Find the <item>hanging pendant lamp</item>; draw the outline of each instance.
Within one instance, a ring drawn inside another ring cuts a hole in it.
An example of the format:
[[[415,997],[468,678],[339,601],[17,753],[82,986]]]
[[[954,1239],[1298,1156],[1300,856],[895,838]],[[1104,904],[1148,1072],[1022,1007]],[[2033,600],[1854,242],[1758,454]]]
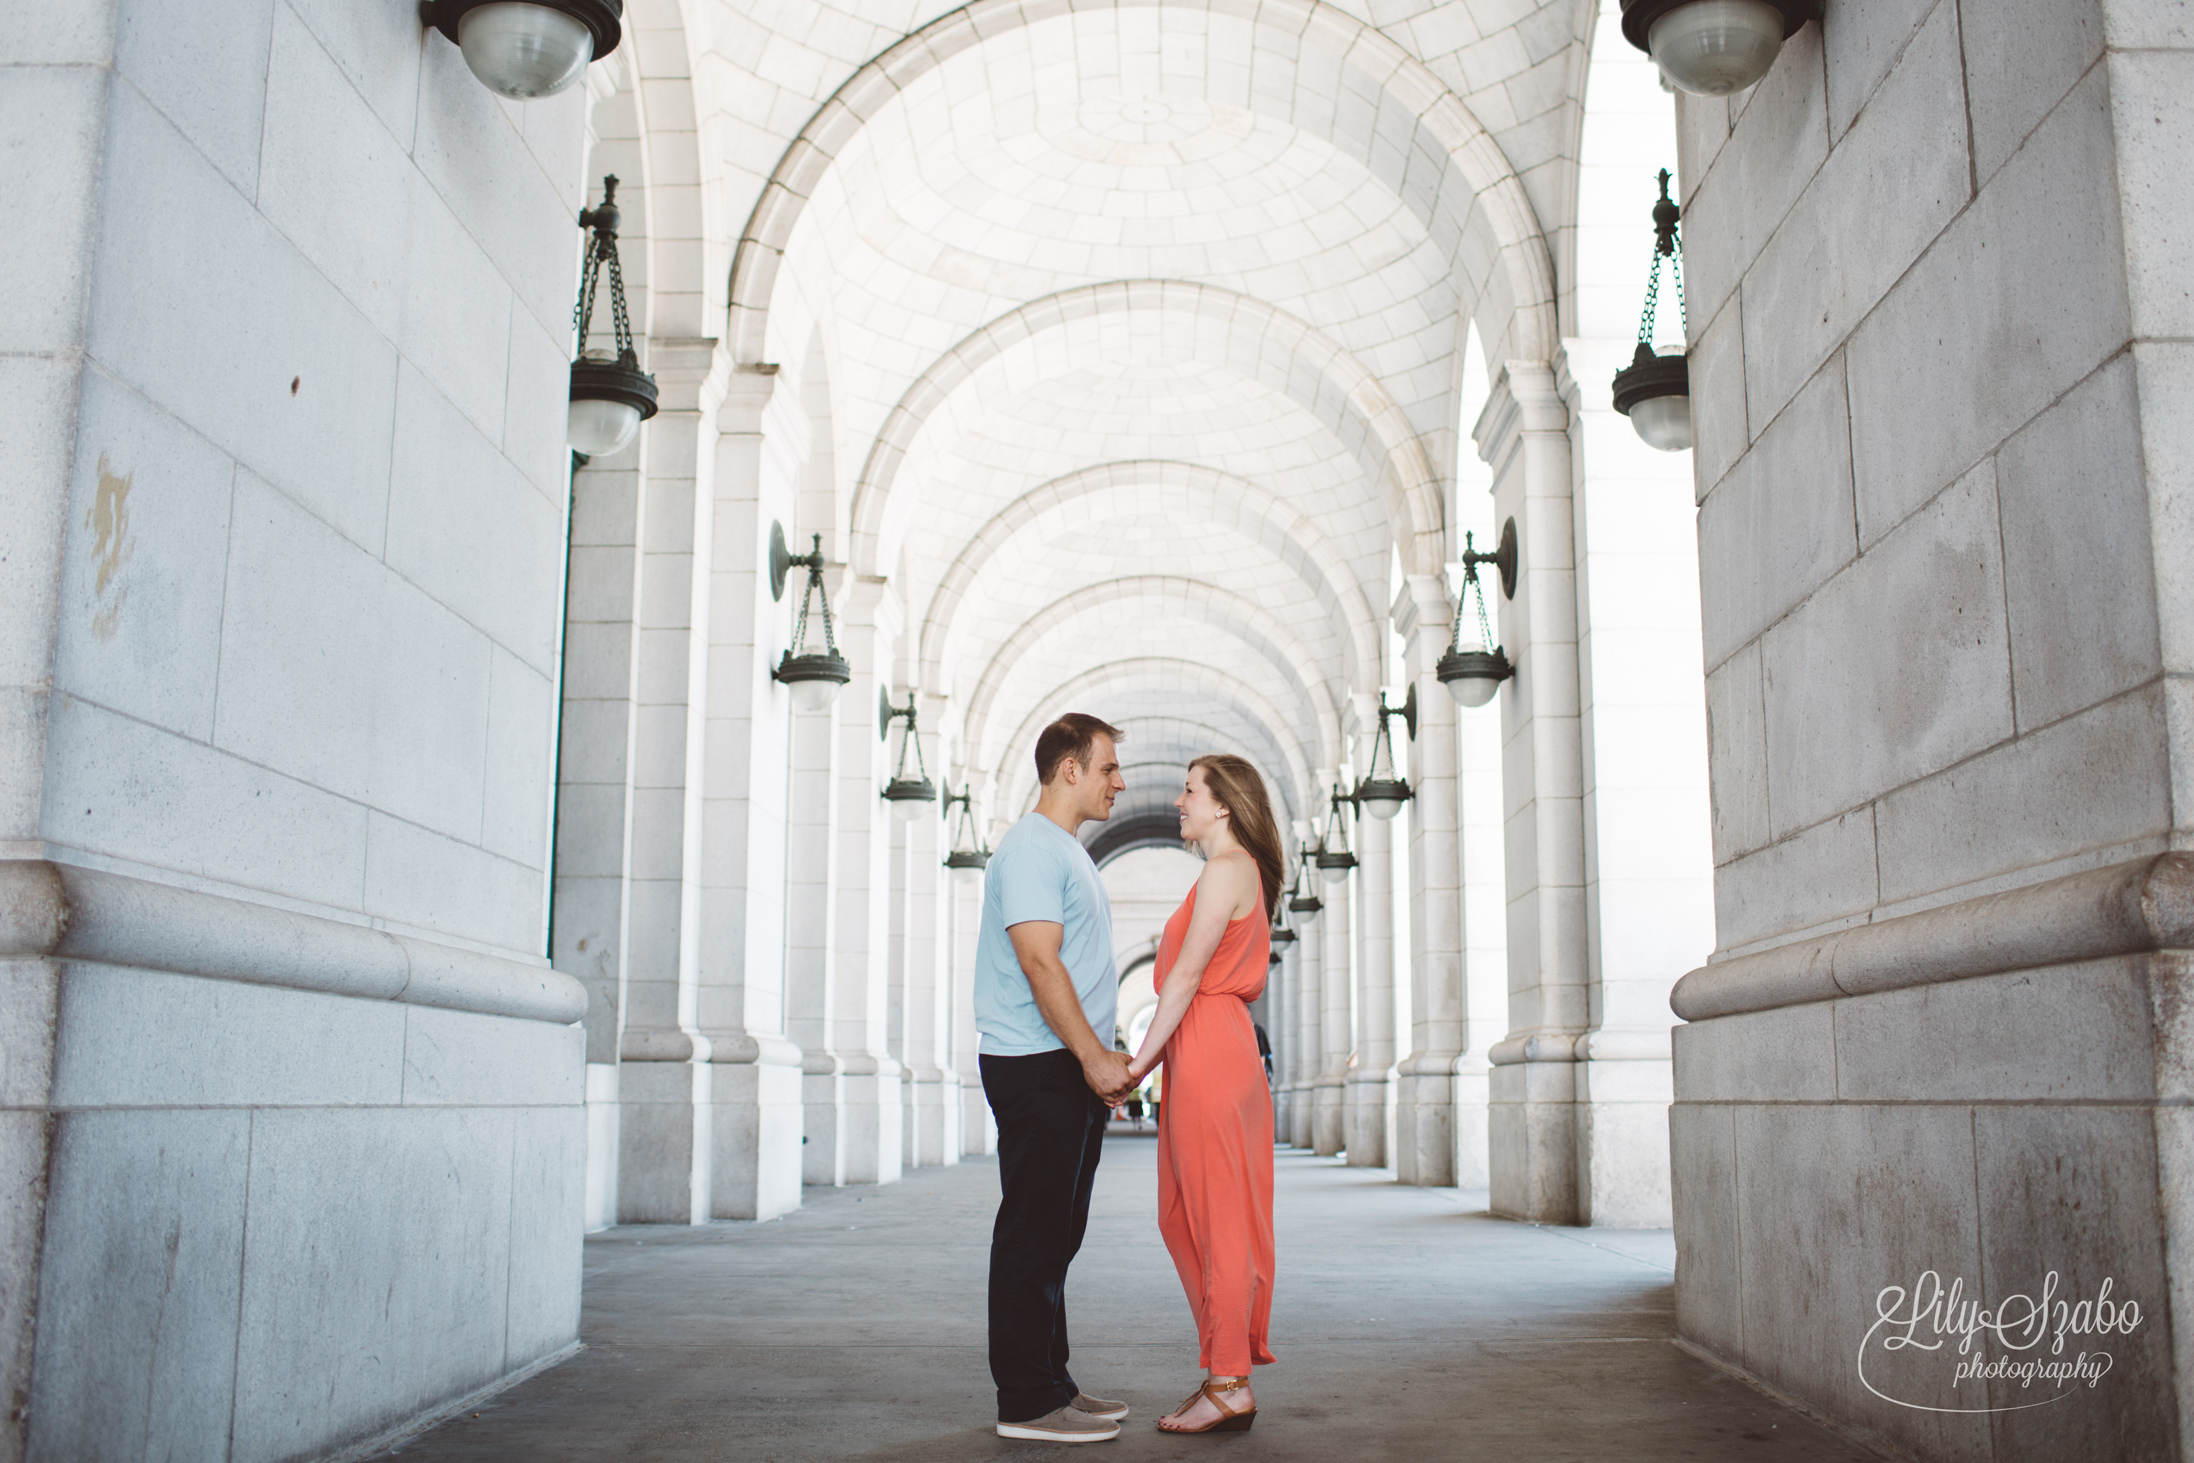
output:
[[[639,367],[617,249],[620,215],[615,205],[616,175],[605,176],[603,204],[581,212],[580,226],[592,229],[574,318],[578,353],[571,367],[567,435],[572,450],[585,460],[618,452],[632,440],[642,422],[657,413],[656,381]],[[609,277],[615,358],[584,349],[604,268]]]
[[[1696,95],[1718,97],[1748,88],[1762,79],[1773,65],[1782,43],[1810,20],[1820,19],[1819,0],[1621,0],[1623,34],[1632,45],[1650,55],[1671,86]]]
[[[852,667],[836,647],[833,621],[822,576],[824,563],[819,534],[814,535],[811,554],[795,556],[788,552],[780,524],[773,524],[769,559],[773,598],[780,598],[791,567],[806,567],[808,576],[791,644],[772,673],[772,678],[788,686],[795,710],[812,713],[829,709],[841,689],[851,680]],[[806,648],[810,606],[821,602],[824,643],[820,651]]]
[[[1466,549],[1461,559],[1465,578],[1458,595],[1450,647],[1436,665],[1436,676],[1459,705],[1468,708],[1487,705],[1503,682],[1515,674],[1502,646],[1495,644],[1477,566],[1491,563],[1499,574],[1504,596],[1513,599],[1518,563],[1518,552],[1515,520],[1506,520],[1496,551],[1484,554],[1474,549],[1474,536],[1466,531]],[[1465,604],[1474,598],[1481,637],[1469,646],[1463,642]]]
[[[469,69],[488,89],[513,100],[530,100],[557,94],[577,81],[591,61],[610,55],[621,42],[622,0],[426,0],[420,7],[421,21],[458,45]]]
[[[916,695],[910,688],[907,706],[901,708],[892,706],[888,692],[880,692],[879,723],[880,739],[887,740],[892,722],[903,719],[905,723],[899,755],[893,777],[881,794],[901,821],[911,823],[919,817],[924,806],[937,800],[937,790],[926,774],[918,733]],[[905,765],[910,744],[916,757],[916,775],[909,778]]]
[[[1683,451],[1693,446],[1693,428],[1688,383],[1688,357],[1682,350],[1670,355],[1657,355],[1653,344],[1663,259],[1668,261],[1681,323],[1685,324],[1679,231],[1680,210],[1669,195],[1670,174],[1665,168],[1659,172],[1660,196],[1653,209],[1655,239],[1642,318],[1632,364],[1616,374],[1612,389],[1614,409],[1628,416],[1635,431],[1648,445],[1662,451]]]

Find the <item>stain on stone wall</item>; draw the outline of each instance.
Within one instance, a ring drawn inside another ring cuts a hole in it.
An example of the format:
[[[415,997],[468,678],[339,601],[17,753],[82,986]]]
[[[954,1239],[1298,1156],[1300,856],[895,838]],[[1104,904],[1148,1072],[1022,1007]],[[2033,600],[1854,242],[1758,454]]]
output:
[[[116,474],[104,453],[98,463],[98,481],[94,499],[86,514],[85,527],[94,534],[92,552],[98,566],[94,589],[96,607],[91,626],[101,640],[112,639],[129,590],[121,581],[121,572],[135,549],[129,534],[129,498],[135,473]]]

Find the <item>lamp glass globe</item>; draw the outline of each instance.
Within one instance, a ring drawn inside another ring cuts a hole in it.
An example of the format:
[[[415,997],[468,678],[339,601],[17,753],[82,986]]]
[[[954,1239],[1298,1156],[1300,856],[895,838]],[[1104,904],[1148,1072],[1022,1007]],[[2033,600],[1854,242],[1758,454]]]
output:
[[[971,886],[980,882],[983,876],[984,870],[976,867],[960,867],[952,870],[954,880],[964,886]]]
[[[1500,683],[1490,676],[1470,676],[1451,680],[1445,683],[1456,703],[1463,708],[1483,707],[1492,700]]]
[[[459,42],[468,67],[486,87],[505,97],[521,100],[545,97],[564,90],[578,80],[593,57],[594,32],[577,17],[550,6],[511,0],[499,0],[470,9],[458,20]]]
[[[1328,885],[1339,885],[1345,883],[1351,870],[1345,867],[1323,867],[1320,871]]]
[[[1388,798],[1366,797],[1362,800],[1364,808],[1373,817],[1383,821],[1390,821],[1398,815],[1403,806],[1402,800]]]
[[[791,700],[796,710],[809,713],[829,711],[842,685],[834,680],[819,678],[789,682]]]
[[[931,805],[926,802],[910,798],[889,799],[894,816],[900,821],[911,824]]]
[[[1786,26],[1782,11],[1767,0],[1690,0],[1654,20],[1648,31],[1648,50],[1672,86],[1700,96],[1724,96],[1752,86],[1768,72],[1778,54]]]
[[[1650,446],[1662,451],[1673,452],[1687,450],[1693,446],[1693,427],[1689,395],[1683,394],[1653,397],[1634,403],[1629,412],[1631,422],[1639,437]]]
[[[624,448],[636,435],[641,419],[639,409],[625,402],[596,399],[572,399],[569,404],[567,438],[572,449],[591,458],[608,456]]]

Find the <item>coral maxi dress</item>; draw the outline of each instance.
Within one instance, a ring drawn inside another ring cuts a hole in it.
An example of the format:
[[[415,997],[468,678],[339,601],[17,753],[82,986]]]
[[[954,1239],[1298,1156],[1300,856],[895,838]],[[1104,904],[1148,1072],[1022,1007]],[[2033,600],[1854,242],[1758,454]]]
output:
[[[1261,894],[1255,911],[1228,924],[1182,1021],[1165,1048],[1162,1114],[1157,1143],[1159,1226],[1197,1321],[1202,1365],[1218,1376],[1247,1376],[1252,1366],[1274,1363],[1267,1339],[1275,1266],[1273,1227],[1274,1113],[1248,1005],[1263,992],[1268,968],[1269,937]],[[1194,887],[1165,927],[1156,958],[1156,983],[1160,990],[1179,955],[1196,903]]]

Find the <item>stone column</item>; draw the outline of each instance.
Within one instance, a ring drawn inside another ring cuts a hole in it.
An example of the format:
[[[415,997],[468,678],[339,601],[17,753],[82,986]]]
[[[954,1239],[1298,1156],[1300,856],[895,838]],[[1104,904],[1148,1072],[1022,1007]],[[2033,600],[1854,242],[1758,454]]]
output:
[[[649,361],[658,384],[660,409],[625,451],[573,473],[568,551],[550,954],[553,966],[579,979],[589,994],[586,1030],[588,1157],[585,1212],[590,1230],[618,1222],[620,1124],[619,1055],[626,1017],[636,798],[642,785],[683,786],[682,751],[667,765],[643,739],[639,684],[642,584],[661,587],[661,556],[644,568],[644,544],[665,534],[660,515],[671,512],[680,538],[690,536],[694,448],[701,425],[698,403],[713,361],[713,341],[652,340]],[[691,581],[681,562],[672,576],[682,621]],[[658,969],[675,967],[676,925],[672,922],[668,952],[657,946]],[[683,699],[681,686],[674,717],[682,731]],[[664,713],[649,707],[650,730]]]
[[[1432,1186],[1455,1185],[1455,1064],[1466,1046],[1456,727],[1458,707],[1434,672],[1451,639],[1451,610],[1442,583],[1432,576],[1411,576],[1397,605],[1396,624],[1405,640],[1405,663],[1418,705],[1416,737],[1406,744],[1414,795],[1406,812],[1410,820],[1411,1020],[1410,1055],[1402,1062],[1395,1165],[1400,1182]]]
[[[1517,673],[1502,692],[1509,970],[1509,1035],[1493,1047],[1489,1119],[1491,1204],[1496,1212],[1541,1222],[1570,1223],[1577,1218],[1574,1044],[1588,1025],[1581,742],[1568,415],[1547,365],[1511,361],[1496,380],[1473,436],[1493,470],[1496,519],[1517,524],[1520,558],[1515,598],[1501,603],[1499,633]]]
[[[1612,405],[1609,382],[1630,357],[1632,342],[1566,340],[1556,380],[1571,411],[1576,537],[1591,1029],[1577,1044],[1578,1218],[1585,1224],[1662,1228],[1669,1223],[1668,1107],[1672,1097],[1668,995],[1677,977],[1705,961],[1715,944],[1703,673],[1692,656],[1699,642],[1697,532],[1688,453],[1663,453],[1646,446]]]
[[[706,1043],[698,1038],[694,976],[683,964],[689,678],[694,624],[694,554],[699,483],[714,472],[713,450],[704,469],[700,446],[705,431],[713,440],[717,411],[733,378],[711,343],[694,343],[680,371],[659,341],[651,357],[661,395],[658,414],[642,427],[632,665],[632,746],[624,839],[624,998],[617,1073],[617,1220],[624,1223],[699,1223],[708,1220],[709,1088]],[[567,642],[567,660],[577,655],[590,634]],[[589,645],[586,660],[604,660],[605,648]]]
[[[1333,912],[1330,903],[1313,921],[1298,926],[1301,937],[1297,943],[1292,998],[1293,1017],[1289,1065],[1290,1100],[1288,1141],[1295,1147],[1308,1150],[1316,1147],[1316,1108],[1324,1049],[1322,1036],[1325,930]],[[1317,882],[1321,877],[1312,869],[1305,878]],[[1319,885],[1319,898],[1324,899],[1329,891]]]
[[[1394,1063],[1393,920],[1393,824],[1366,816],[1357,823],[1356,851],[1360,862],[1354,881],[1357,887],[1356,1060],[1348,1075],[1346,1149],[1349,1167],[1384,1167],[1387,1161],[1388,1096],[1389,1070]]]
[[[886,741],[879,733],[878,711],[905,617],[894,588],[882,580],[848,581],[838,598],[840,643],[854,676],[837,701],[837,774],[839,780],[836,939],[831,1041],[844,1073],[841,1118],[848,1183],[895,1182],[902,1176],[902,1069],[888,1050],[891,813],[880,794],[891,773]]]
[[[938,804],[931,804],[906,829],[903,1030],[909,1143],[904,1160],[910,1166],[937,1166],[957,1160],[957,1145],[947,1145],[948,1118],[944,1050],[950,1014],[941,1004],[948,982],[942,978],[944,871],[941,865],[943,824]],[[921,696],[919,726],[926,767],[943,766],[940,729],[947,703],[941,696]]]
[[[973,979],[983,886],[980,873],[970,878],[955,872],[948,885],[952,924],[950,938],[952,993],[953,1059],[958,1078],[959,1126],[959,1152],[964,1156],[981,1156],[993,1151],[993,1128],[981,1080],[979,1038],[974,1022]]]
[[[840,1120],[843,1102],[840,1062],[830,1047],[831,984],[835,967],[836,893],[831,876],[835,864],[838,785],[835,769],[835,712],[791,712],[790,763],[786,860],[786,939],[787,1035],[801,1048],[803,1121],[802,1180],[807,1185],[836,1186],[846,1182]],[[798,578],[788,584],[788,597],[798,592]]]
[[[1354,1049],[1352,978],[1354,961],[1350,904],[1355,877],[1336,883],[1321,883],[1325,905],[1319,921],[1323,928],[1321,956],[1320,1013],[1321,1060],[1316,1079],[1313,1148],[1319,1156],[1334,1157],[1347,1147],[1346,1092],[1349,1059]],[[1345,815],[1336,809],[1333,818]]]
[[[784,861],[790,694],[770,677],[783,607],[771,597],[766,559],[769,524],[791,514],[799,465],[806,455],[807,418],[792,393],[775,391],[775,372],[747,371],[735,376],[718,415],[713,482],[701,497],[709,512],[697,529],[695,636],[687,751],[688,766],[683,965],[695,976],[699,1030],[708,1043],[711,1116],[710,1214],[715,1218],[762,1219],[799,1206],[802,1054],[786,1035]]]
[[[2194,204],[2184,183],[2194,136],[2194,44],[2182,6],[2115,0],[2044,8],[2008,27],[1943,2],[1899,16],[1855,4],[1796,34],[1741,110],[1679,98],[1719,948],[1674,988],[1676,1317],[1684,1337],[1909,1455],[2053,1459],[2194,1457],[2194,601]],[[2107,1375],[2047,1393],[2050,1405],[1979,1416],[2039,1400],[2015,1378],[1962,1382],[1947,1355],[1884,1350],[1868,1300],[1927,1271],[1995,1315],[2054,1278],[2062,1359],[2108,1352]],[[2124,1326],[2072,1330],[2106,1284]],[[1775,232],[1757,229],[1767,159],[1782,179]]]
[[[1457,1187],[1472,1190],[1487,1189],[1489,1181],[1488,1113],[1491,1066],[1487,1052],[1507,1031],[1508,982],[1500,730],[1502,714],[1498,704],[1457,712],[1459,830],[1462,876],[1466,1050],[1453,1064]]]

